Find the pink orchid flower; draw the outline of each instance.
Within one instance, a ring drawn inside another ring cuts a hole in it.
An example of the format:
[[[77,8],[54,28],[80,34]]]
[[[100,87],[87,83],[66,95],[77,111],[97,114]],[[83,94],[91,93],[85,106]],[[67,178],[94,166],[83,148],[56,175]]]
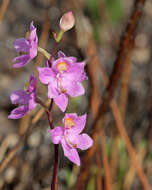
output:
[[[33,59],[37,56],[38,39],[36,31],[36,29],[33,24],[33,20],[30,25],[30,33],[28,38],[27,39],[23,38],[16,39],[14,43],[14,47],[16,50],[18,52],[25,53],[22,55],[14,58],[13,61],[15,64],[13,66],[14,68],[18,68],[22,67],[27,64]]]
[[[77,116],[77,114],[76,113],[73,113],[69,114],[65,114],[65,116],[63,120],[64,127],[62,127],[58,126],[53,129],[48,132],[50,132],[52,137],[52,142],[55,144],[59,144],[60,142],[64,151],[64,155],[71,161],[79,166],[80,166],[80,158],[76,148],[78,148],[82,150],[85,150],[89,148],[93,145],[93,141],[90,136],[89,136],[85,133],[80,134],[84,128],[85,127],[86,119],[87,115],[85,114],[81,116]]]
[[[39,77],[40,81],[44,84],[48,84],[48,97],[53,99],[57,106],[64,112],[66,109],[68,102],[68,95],[72,97],[82,96],[85,92],[85,91],[81,83],[83,80],[87,79],[86,74],[84,71],[84,68],[85,62],[76,62],[76,58],[74,57],[66,57],[64,53],[60,51],[58,54],[59,58],[58,59],[53,61],[52,63],[52,67],[51,68],[47,67],[38,67]]]
[[[8,118],[13,119],[18,119],[22,117],[28,112],[32,110],[36,107],[36,79],[32,74],[30,77],[30,83],[26,91],[22,90],[13,91],[10,96],[11,102],[14,104],[20,104],[19,107],[18,107],[11,111],[11,113],[8,117]]]

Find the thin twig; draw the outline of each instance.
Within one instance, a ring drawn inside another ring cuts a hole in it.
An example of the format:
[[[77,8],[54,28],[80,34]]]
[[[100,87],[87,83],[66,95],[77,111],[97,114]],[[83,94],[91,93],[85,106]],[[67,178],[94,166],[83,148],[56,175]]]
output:
[[[36,102],[42,106],[47,112],[49,108],[48,107],[43,101],[42,99],[41,101],[41,98],[37,96],[36,98]]]
[[[102,170],[101,163],[101,159],[100,155],[99,144],[96,152],[96,156],[97,170],[97,176],[96,181],[97,185],[96,183],[97,187],[97,190],[102,190],[103,189],[102,186],[102,181],[101,168]]]
[[[0,8],[0,22],[2,20],[5,14],[7,9],[10,2],[10,0],[3,0],[2,4]]]
[[[127,56],[124,62],[124,66],[122,71],[121,84],[120,94],[119,103],[119,107],[123,120],[125,117],[125,115],[127,103],[128,97],[129,81],[131,70],[131,66],[130,53],[132,49],[133,48],[130,48]],[[119,135],[117,130],[115,127],[114,132],[114,137],[112,146],[111,161],[111,173],[113,181],[116,179],[117,165],[119,163],[118,156],[118,140]]]
[[[128,97],[129,82],[131,70],[131,62],[130,58],[131,60],[130,54],[126,56],[126,60],[125,60],[123,69],[122,73],[121,82],[121,87],[120,94],[119,105],[120,111],[122,115],[122,118],[126,117],[125,116],[126,109]],[[131,53],[131,48],[130,51]]]
[[[89,43],[88,47],[86,51],[87,51],[89,57],[92,57],[91,61],[88,64],[88,68],[87,66],[88,74],[90,79],[91,89],[90,102],[91,112],[94,119],[96,115],[99,108],[100,102],[100,97],[98,85],[97,81],[97,77],[96,73],[97,69],[97,64],[99,61],[97,56],[93,56],[96,52],[96,48],[94,43],[92,39],[89,39]]]
[[[134,167],[135,166],[131,164],[127,172],[126,173],[124,180],[123,188],[124,190],[128,190],[130,189],[132,184],[134,181],[135,176],[136,172]],[[142,147],[137,153],[138,158],[140,163],[142,164],[143,161],[146,153],[147,152],[145,147]]]
[[[19,136],[21,136],[25,134],[27,129],[29,126],[31,118],[31,114],[28,113],[28,114],[24,116],[24,117],[20,119],[19,124],[19,128],[18,132]]]
[[[113,142],[112,145],[110,159],[111,175],[113,183],[114,187],[115,186],[115,182],[117,178],[117,167],[120,167],[118,166],[119,162],[118,156],[119,150],[118,146],[119,138],[119,134],[116,128],[114,128]]]
[[[101,149],[103,162],[104,172],[104,176],[105,184],[104,182],[105,188],[107,190],[112,190],[112,185],[111,176],[110,167],[107,154],[106,150],[105,141],[105,137],[104,130],[102,127],[100,131],[100,135]]]

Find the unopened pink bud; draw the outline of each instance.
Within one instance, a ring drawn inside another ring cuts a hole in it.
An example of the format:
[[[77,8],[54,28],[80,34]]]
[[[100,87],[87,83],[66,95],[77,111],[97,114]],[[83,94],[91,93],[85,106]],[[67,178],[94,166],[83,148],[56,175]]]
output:
[[[60,27],[64,32],[69,30],[74,26],[75,22],[75,18],[72,12],[71,11],[66,13],[61,17],[60,22]]]

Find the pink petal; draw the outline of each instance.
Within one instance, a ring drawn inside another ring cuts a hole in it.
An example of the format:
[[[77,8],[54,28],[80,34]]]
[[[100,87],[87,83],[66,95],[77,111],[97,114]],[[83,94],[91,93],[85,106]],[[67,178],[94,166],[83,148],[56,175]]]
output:
[[[39,77],[40,81],[44,84],[48,84],[51,80],[54,80],[52,79],[56,76],[55,75],[51,68],[45,67],[44,68],[38,67]]]
[[[32,41],[31,46],[29,53],[31,59],[34,59],[37,55],[37,43],[33,42]]]
[[[8,118],[13,119],[18,119],[22,117],[29,111],[27,106],[23,106],[25,105],[21,106],[20,106],[16,108],[13,110],[12,111],[10,115],[9,114]]]
[[[38,42],[37,31],[36,33],[37,30],[35,26],[34,27],[33,22],[32,20],[30,27],[30,35],[28,40],[29,40],[31,48],[30,49],[29,54],[31,58],[32,59],[37,56],[37,52]]]
[[[68,83],[67,82],[66,88],[63,84],[63,88],[67,90],[67,94],[68,94],[73,97],[75,97],[79,96],[84,95],[85,91],[81,83],[75,82],[74,82],[70,84]]]
[[[63,119],[63,123],[65,126],[65,121],[68,117],[69,118],[73,119],[73,121],[77,118],[77,114],[75,113],[66,113]]]
[[[75,127],[71,128],[70,133],[77,134],[79,134],[83,131],[84,127],[85,127],[87,114],[83,114],[85,115],[79,116],[78,117],[74,119]]]
[[[52,64],[52,68],[54,72],[58,73],[59,72],[57,66],[59,62],[64,62],[64,57],[61,56],[60,58],[53,61]]]
[[[74,148],[70,148],[66,142],[65,139],[62,139],[61,142],[64,152],[64,155],[71,161],[79,166],[80,166],[80,158],[78,153],[76,149]]]
[[[29,52],[30,46],[29,41],[24,38],[18,38],[20,39],[16,39],[13,44],[13,45],[17,52]]]
[[[84,94],[85,92],[84,88],[83,88],[82,84],[77,81],[77,76],[75,75],[73,76],[72,72],[70,73],[63,73],[62,76],[61,84],[64,89],[66,89],[68,94],[73,97],[80,96]]]
[[[34,30],[35,28],[34,24],[33,23],[35,22],[31,21],[30,26],[30,31]]]
[[[48,132],[52,133],[51,134],[52,138],[52,142],[55,144],[59,144],[63,136],[64,131],[63,128],[58,126],[59,127],[56,127]]]
[[[17,62],[13,65],[14,68],[18,68],[22,67],[27,64],[28,64],[31,59],[29,55],[22,55],[20,56],[19,56],[13,59],[13,62]]]
[[[37,80],[35,76],[33,75],[31,75],[29,81],[30,83],[28,87],[27,91],[31,93],[31,92],[35,91],[33,92],[36,92],[36,84]]]
[[[21,90],[16,90],[18,91],[13,91],[10,96],[11,102],[14,104],[19,104],[17,103],[24,104],[28,104],[29,99],[29,95],[28,94],[27,95],[25,91]]]
[[[85,72],[84,73],[84,68],[85,62],[82,62],[78,63],[73,63],[66,74],[65,72],[64,75],[69,75],[69,77],[70,77],[72,81],[79,82],[83,82],[81,81],[86,80],[88,79]]]
[[[30,94],[29,103],[28,102],[29,107],[28,108],[29,110],[33,110],[36,106],[37,105],[36,100],[36,93],[34,92]]]
[[[78,148],[82,149],[80,150],[85,150],[89,148],[93,145],[93,141],[91,137],[84,133],[80,135],[78,135],[76,140],[77,142],[76,141],[77,147]]]
[[[56,104],[61,110],[63,113],[65,111],[68,103],[68,99],[67,95],[62,93],[63,94],[61,94],[58,96],[54,98],[54,101]]]
[[[32,41],[36,43],[38,42],[37,31],[36,33],[37,30],[35,26],[34,27],[33,22],[31,22],[30,29],[30,34],[29,39],[32,43]]]
[[[71,59],[68,59],[68,57],[63,57],[61,56],[60,58],[52,62],[52,69],[56,72],[58,73],[59,72],[57,67],[58,63],[63,62],[67,63],[68,67],[68,69],[71,65]]]
[[[85,150],[89,148],[93,145],[93,141],[91,137],[84,133],[79,135],[74,133],[70,133],[70,129],[67,133],[67,129],[66,131],[66,139],[68,139],[69,145],[71,148],[74,144],[76,147],[76,148],[80,148],[81,150]]]
[[[48,87],[48,97],[51,98],[55,98],[59,96],[59,93],[57,89],[57,82],[55,79],[54,81],[50,81]]]
[[[76,63],[77,59],[76,57],[71,57],[73,56],[67,58],[71,61],[71,62]]]
[[[61,51],[58,52],[58,57],[61,58],[61,57],[65,57],[65,54]]]

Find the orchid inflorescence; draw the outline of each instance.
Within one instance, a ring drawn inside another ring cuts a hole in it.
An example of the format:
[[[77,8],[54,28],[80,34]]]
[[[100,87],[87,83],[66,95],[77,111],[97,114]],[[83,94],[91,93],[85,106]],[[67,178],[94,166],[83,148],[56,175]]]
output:
[[[14,43],[14,47],[18,53],[21,53],[21,55],[13,59],[14,64],[13,67],[18,68],[22,67],[26,65],[37,56],[38,52],[41,52],[46,58],[46,62],[45,67],[38,67],[39,79],[41,83],[48,86],[48,98],[52,99],[62,112],[65,112],[68,104],[68,96],[75,97],[84,95],[85,91],[84,87],[82,86],[82,82],[88,79],[84,70],[85,65],[85,61],[81,62],[78,62],[76,57],[68,57],[61,51],[58,52],[58,58],[56,59],[50,54],[45,50],[38,46],[38,41],[37,30],[32,21],[30,25],[30,29],[29,34],[27,38],[22,38],[16,39]],[[80,160],[79,155],[76,148],[83,150],[90,148],[93,144],[93,140],[88,135],[84,133],[80,134],[84,128],[86,122],[87,114],[78,117],[76,113],[66,113],[63,119],[63,123],[64,127],[58,126],[52,129],[52,127],[49,131],[52,137],[52,141],[55,145],[61,143],[65,156],[71,161],[79,166],[80,164]],[[19,106],[12,111],[8,118],[13,119],[18,119],[22,117],[30,111],[34,109],[39,102],[36,90],[36,86],[37,80],[35,76],[31,74],[29,81],[28,87],[26,89],[22,90],[13,91],[10,96],[11,102],[14,104],[19,104]],[[61,40],[64,32],[70,29],[74,26],[75,20],[72,12],[67,12],[69,13],[64,14],[60,20],[60,31],[55,39],[57,43]]]

